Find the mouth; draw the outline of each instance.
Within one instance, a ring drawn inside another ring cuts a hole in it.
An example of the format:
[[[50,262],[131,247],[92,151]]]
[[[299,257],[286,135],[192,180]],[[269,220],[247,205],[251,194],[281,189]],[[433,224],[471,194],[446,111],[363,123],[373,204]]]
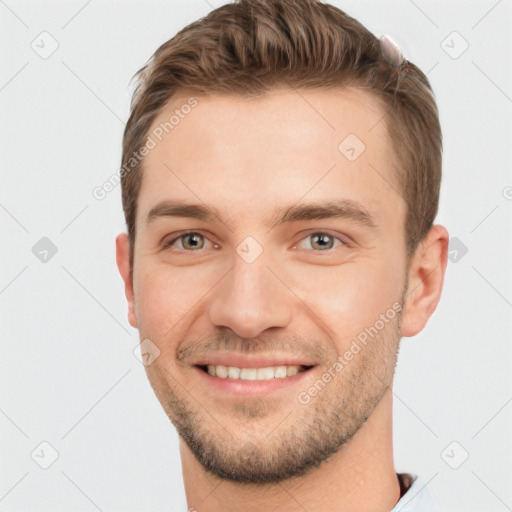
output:
[[[276,379],[283,380],[293,377],[301,373],[309,371],[315,365],[288,365],[257,367],[239,367],[233,366],[205,364],[203,365],[199,364],[194,366],[203,372],[215,378],[243,381],[272,381]]]
[[[229,397],[246,399],[250,397],[276,397],[280,396],[290,398],[289,392],[299,393],[300,389],[305,389],[313,379],[312,373],[317,365],[287,365],[259,367],[238,367],[222,365],[207,365],[199,364],[193,366],[192,369],[200,380],[202,392],[213,400],[222,399]]]

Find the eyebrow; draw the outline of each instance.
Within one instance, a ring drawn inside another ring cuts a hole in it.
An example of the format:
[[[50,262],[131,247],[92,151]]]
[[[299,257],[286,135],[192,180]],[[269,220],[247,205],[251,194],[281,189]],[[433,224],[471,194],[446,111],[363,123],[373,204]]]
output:
[[[272,229],[282,224],[300,221],[319,220],[333,218],[343,218],[352,220],[373,230],[378,229],[375,217],[361,204],[356,201],[344,199],[314,203],[303,203],[275,209],[268,219],[268,226]],[[172,217],[189,218],[207,222],[214,222],[218,220],[229,227],[231,219],[225,219],[215,207],[197,203],[188,203],[179,201],[165,200],[151,208],[146,218],[146,225],[159,218]]]

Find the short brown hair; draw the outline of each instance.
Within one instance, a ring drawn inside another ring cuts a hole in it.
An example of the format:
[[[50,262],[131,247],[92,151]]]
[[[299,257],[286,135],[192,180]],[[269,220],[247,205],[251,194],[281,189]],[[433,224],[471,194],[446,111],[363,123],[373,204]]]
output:
[[[259,95],[278,87],[327,89],[351,86],[364,89],[380,98],[386,112],[384,122],[396,156],[398,184],[407,206],[405,229],[407,257],[411,257],[418,245],[430,229],[437,214],[442,170],[442,135],[435,98],[426,75],[416,66],[407,60],[400,66],[391,66],[383,57],[378,39],[359,22],[334,6],[315,0],[238,0],[222,6],[184,28],[171,39],[160,46],[148,61],[134,76],[137,80],[131,104],[131,112],[124,131],[122,157],[122,169],[121,178],[123,207],[130,241],[130,269],[133,265],[137,201],[142,181],[143,160],[127,165],[134,152],[143,146],[152,122],[178,89],[185,88],[201,94],[232,93],[243,95]]]

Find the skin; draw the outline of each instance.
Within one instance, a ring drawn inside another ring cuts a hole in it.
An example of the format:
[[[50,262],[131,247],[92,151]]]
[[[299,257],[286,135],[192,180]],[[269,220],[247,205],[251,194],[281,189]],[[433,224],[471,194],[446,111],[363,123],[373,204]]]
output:
[[[281,88],[257,99],[229,95],[195,96],[199,104],[145,157],[143,182],[138,202],[133,280],[130,275],[128,235],[119,233],[116,242],[118,268],[125,284],[129,323],[161,351],[145,371],[156,395],[180,435],[180,452],[188,506],[200,512],[279,510],[294,511],[312,510],[353,512],[390,511],[400,498],[393,458],[392,433],[392,385],[400,338],[417,335],[424,327],[440,300],[447,261],[448,231],[441,225],[433,226],[407,265],[404,230],[406,206],[395,177],[395,159],[383,117],[385,110],[374,97],[358,89],[292,91]],[[290,385],[263,396],[231,396],[205,384],[205,379],[192,366],[196,359],[219,351],[241,354],[302,354],[317,365],[296,385]],[[376,231],[348,218],[297,221],[269,228],[268,217],[273,208],[341,198],[359,202],[376,219]],[[313,386],[353,344],[358,335],[394,306],[402,310],[377,331],[344,366],[308,403],[300,403],[297,395]],[[153,206],[167,198],[216,206],[225,222],[163,217],[148,223],[144,220]],[[366,150],[352,163],[337,148],[350,132],[365,142]],[[264,251],[249,264],[236,249],[250,235]],[[181,90],[160,113],[153,126],[164,121],[192,95]],[[182,238],[169,248],[162,244],[186,230],[200,232],[197,239]],[[323,246],[314,235],[319,233],[328,233]]]

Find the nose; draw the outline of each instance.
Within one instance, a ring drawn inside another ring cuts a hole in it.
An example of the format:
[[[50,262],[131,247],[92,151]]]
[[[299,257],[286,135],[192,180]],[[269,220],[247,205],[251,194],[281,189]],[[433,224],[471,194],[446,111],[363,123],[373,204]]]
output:
[[[213,299],[209,313],[210,321],[217,327],[229,328],[242,338],[255,338],[267,329],[275,327],[286,327],[292,320],[293,293],[282,283],[286,279],[276,277],[277,271],[268,269],[266,258],[262,255],[255,261],[249,263],[235,253],[233,266],[231,270],[213,291]]]

